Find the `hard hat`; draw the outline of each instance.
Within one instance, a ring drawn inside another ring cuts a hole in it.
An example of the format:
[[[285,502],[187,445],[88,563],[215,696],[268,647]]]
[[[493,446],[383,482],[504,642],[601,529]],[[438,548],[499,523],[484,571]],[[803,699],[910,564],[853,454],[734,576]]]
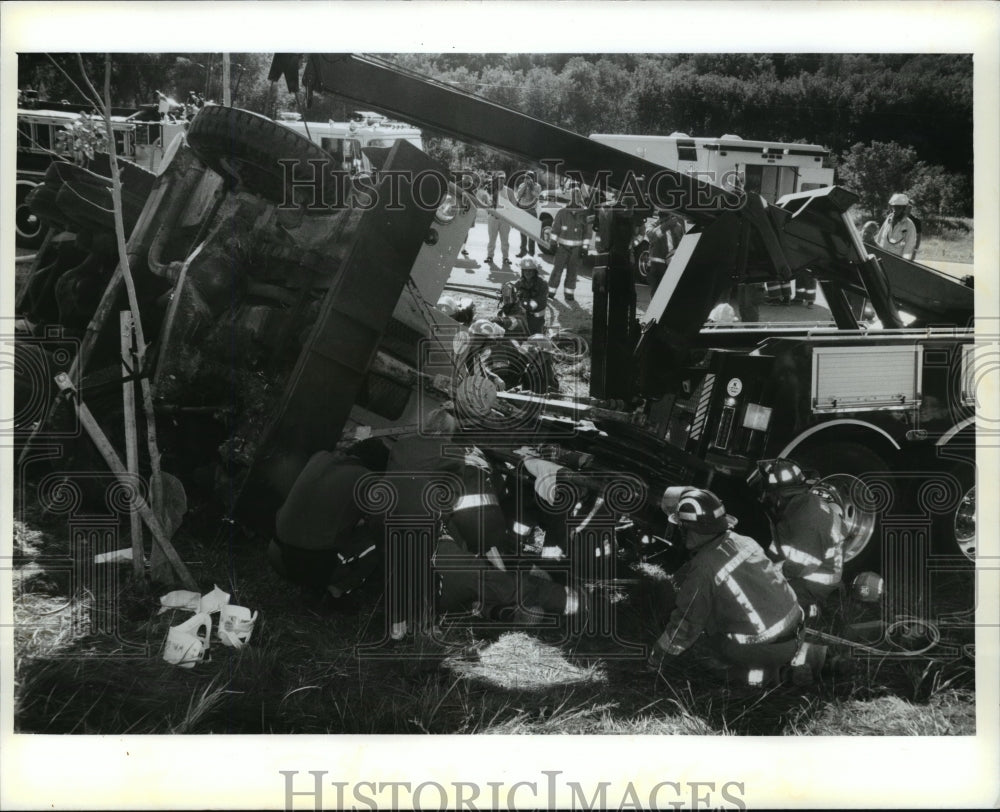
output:
[[[879,574],[869,571],[865,571],[857,575],[853,581],[851,587],[853,596],[860,601],[868,603],[873,603],[878,601],[882,596],[884,589],[884,580]]]
[[[529,256],[522,259],[519,264],[522,271],[530,269],[535,271],[537,273],[539,269],[538,262],[534,257]]]
[[[771,460],[763,460],[758,463],[758,470],[760,474],[760,484],[765,492],[774,491],[790,488],[802,488],[807,486],[807,478],[798,464],[791,460],[783,458],[778,458]]]
[[[445,295],[437,302],[437,308],[445,314],[450,315],[454,314],[458,309],[458,303],[451,295]]]
[[[910,204],[908,196],[901,193],[894,193],[889,200],[889,206],[906,206]]]
[[[680,497],[675,511],[668,516],[670,523],[701,533],[707,534],[724,532],[731,527],[724,505],[714,493],[706,490],[692,488],[683,493]]]
[[[491,336],[502,336],[505,331],[501,326],[487,319],[478,319],[471,324],[469,332],[476,335]]]

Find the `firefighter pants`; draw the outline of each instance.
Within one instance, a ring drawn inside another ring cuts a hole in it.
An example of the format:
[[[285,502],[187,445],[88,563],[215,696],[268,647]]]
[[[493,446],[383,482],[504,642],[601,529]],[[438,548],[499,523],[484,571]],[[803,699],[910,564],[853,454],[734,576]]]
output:
[[[792,288],[791,280],[786,281],[774,282],[766,282],[766,289],[768,301],[772,303],[779,302],[788,304],[791,300]]]
[[[578,271],[582,265],[583,251],[582,246],[567,246],[560,244],[557,248],[554,258],[552,270],[548,282],[550,292],[552,296],[558,289],[564,269],[566,273],[564,288],[564,294],[573,295],[575,291]]]
[[[810,273],[803,271],[796,274],[795,279],[795,299],[802,302],[810,305],[816,302],[816,280]]]
[[[375,571],[380,561],[375,535],[369,527],[361,525],[339,539],[336,547],[316,550],[304,549],[285,544],[273,538],[268,547],[268,559],[277,573],[295,583],[305,586],[319,587],[336,586],[345,593],[358,586]]]
[[[498,235],[500,239],[501,249],[503,259],[509,259],[509,236],[511,227],[509,223],[501,222],[497,217],[490,215],[488,218],[488,234],[487,257],[492,260]]]
[[[649,262],[647,282],[651,297],[654,294],[665,273],[667,266],[667,260],[656,258],[652,258]]]
[[[439,540],[435,554],[434,567],[437,584],[437,607],[442,612],[468,611],[478,604],[482,617],[491,618],[501,609],[509,606],[537,607],[548,613],[563,615],[566,607],[566,589],[562,586],[545,579],[497,570],[485,559],[468,554],[457,544],[449,540]]]

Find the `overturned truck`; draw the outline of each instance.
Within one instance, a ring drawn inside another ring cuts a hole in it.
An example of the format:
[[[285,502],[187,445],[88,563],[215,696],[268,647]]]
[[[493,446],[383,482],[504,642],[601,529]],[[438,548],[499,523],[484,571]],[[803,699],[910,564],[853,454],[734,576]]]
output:
[[[515,449],[528,447],[555,463],[573,496],[567,509],[599,529],[588,544],[604,575],[616,560],[655,555],[670,545],[659,497],[672,484],[711,486],[753,528],[764,521],[745,484],[758,460],[785,455],[816,471],[847,519],[847,566],[882,566],[898,560],[924,580],[929,557],[962,562],[975,556],[975,353],[972,289],[918,264],[870,255],[847,216],[854,195],[836,187],[786,196],[770,206],[760,197],[721,189],[367,56],[313,54],[306,63],[305,84],[456,138],[481,143],[528,162],[556,159],[585,183],[615,193],[593,213],[602,251],[593,274],[594,306],[590,397],[550,397],[498,389],[455,362],[463,328],[435,306],[475,217],[475,197],[424,153],[403,140],[376,156],[374,176],[344,174],[316,145],[260,115],[211,105],[199,112],[153,185],[127,248],[150,346],[147,367],[133,373],[151,378],[166,468],[218,491],[234,520],[269,534],[275,511],[311,453],[354,437],[414,429],[421,411],[454,398],[469,438],[514,476],[532,480]],[[120,268],[111,277],[93,317],[77,334],[71,377],[112,438],[119,433],[122,369],[116,312],[123,300]],[[705,325],[710,310],[753,286],[806,273],[819,283],[834,323],[825,326]],[[693,222],[640,322],[629,249],[636,225],[656,207],[672,208]],[[25,435],[55,431],[64,405],[22,423]],[[67,270],[47,242],[34,272],[58,276]],[[80,443],[75,464],[83,471],[94,464]],[[869,304],[879,318],[874,326],[861,317]]]

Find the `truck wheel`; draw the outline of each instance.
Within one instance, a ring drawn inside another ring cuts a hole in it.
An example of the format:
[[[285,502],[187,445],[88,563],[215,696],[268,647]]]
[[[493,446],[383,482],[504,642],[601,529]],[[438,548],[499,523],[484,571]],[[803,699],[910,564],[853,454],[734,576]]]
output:
[[[642,283],[648,282],[649,272],[649,247],[648,242],[644,240],[634,249],[633,256],[633,263],[636,281]]]
[[[818,471],[822,478],[819,486],[831,501],[839,506],[843,516],[845,571],[880,567],[881,552],[877,544],[869,543],[879,535],[880,514],[878,494],[866,477],[871,474],[886,472],[888,468],[883,458],[858,442],[825,443],[794,452],[793,457],[803,468]]]
[[[938,506],[941,512],[935,512],[933,527],[934,543],[936,551],[946,555],[953,555],[959,553],[971,561],[975,561],[977,548],[976,505],[976,469],[974,461],[970,460],[953,465],[945,474],[951,486],[948,494],[943,496],[946,504]],[[930,510],[934,510],[935,505],[929,505]]]
[[[31,209],[27,202],[28,195],[38,185],[33,182],[18,180],[16,186],[16,208],[15,215],[16,237],[16,245],[21,248],[32,249],[40,247],[45,237],[46,227],[41,220]]]
[[[327,188],[332,193],[334,163],[329,154],[303,136],[260,115],[231,107],[207,106],[200,110],[187,128],[187,142],[199,159],[223,177],[240,184],[249,191],[277,203],[290,202],[292,198],[286,184],[286,165],[288,169],[288,179],[300,179],[307,182],[322,170],[323,185],[319,185],[317,191]],[[292,160],[293,164],[280,164],[280,160]]]

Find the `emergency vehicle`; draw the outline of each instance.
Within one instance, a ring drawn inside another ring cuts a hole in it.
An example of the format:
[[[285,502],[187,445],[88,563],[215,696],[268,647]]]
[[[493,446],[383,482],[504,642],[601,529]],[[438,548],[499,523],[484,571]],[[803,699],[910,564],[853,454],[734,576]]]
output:
[[[59,151],[58,133],[76,122],[82,113],[93,112],[88,105],[42,101],[33,107],[19,107],[17,111],[17,170],[16,193],[16,244],[24,248],[36,248],[41,245],[45,232],[43,225],[26,204],[29,193],[40,183],[53,160],[69,159],[68,153]],[[158,171],[166,148],[172,139],[186,128],[183,121],[160,121],[154,106],[137,108],[113,108],[111,117],[117,156],[154,172]]]
[[[342,170],[372,172],[371,160],[364,153],[365,148],[391,148],[398,140],[405,140],[419,149],[423,148],[421,130],[374,112],[360,111],[353,114],[350,121],[304,122],[298,113],[280,112],[276,119],[279,123],[307,138],[335,158]]]
[[[668,136],[593,134],[589,138],[670,169],[700,178],[725,189],[740,189],[758,194],[772,204],[785,195],[834,185],[834,171],[829,165],[829,150],[817,145],[745,140],[738,135],[726,134],[717,138],[703,137],[693,138],[684,133],[675,133]]]

